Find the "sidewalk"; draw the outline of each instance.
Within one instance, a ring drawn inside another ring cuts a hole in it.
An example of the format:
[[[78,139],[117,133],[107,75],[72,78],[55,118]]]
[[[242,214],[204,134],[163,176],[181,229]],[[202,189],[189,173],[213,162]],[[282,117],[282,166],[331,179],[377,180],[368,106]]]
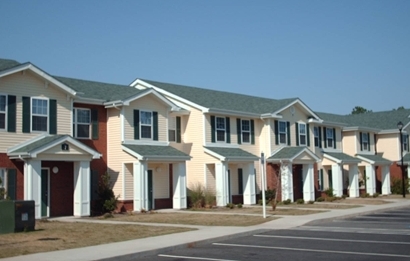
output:
[[[169,250],[180,248],[192,247],[197,244],[201,244],[213,241],[237,237],[243,235],[251,235],[269,229],[287,229],[300,226],[310,222],[325,219],[343,218],[395,208],[410,206],[410,200],[403,200],[395,199],[390,201],[395,203],[379,205],[367,205],[355,208],[329,210],[328,212],[299,216],[284,216],[275,220],[254,226],[246,227],[220,227],[198,226],[184,226],[198,229],[198,230],[186,232],[120,242],[81,248],[56,251],[14,257],[1,259],[1,261],[21,261],[26,260],[35,261],[62,260],[60,261],[79,260],[129,260],[155,254]],[[70,222],[102,222],[118,224],[120,222],[112,221],[99,221],[69,217],[58,218],[59,221]],[[184,227],[183,225],[163,224],[157,224],[149,223],[149,225],[162,226],[173,226]]]

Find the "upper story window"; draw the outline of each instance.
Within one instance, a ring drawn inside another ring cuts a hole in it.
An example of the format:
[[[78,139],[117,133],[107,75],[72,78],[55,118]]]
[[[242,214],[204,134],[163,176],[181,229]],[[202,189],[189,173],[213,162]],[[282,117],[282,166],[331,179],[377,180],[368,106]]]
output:
[[[32,131],[44,131],[44,132],[48,131],[48,103],[48,99],[40,98],[32,98],[31,116],[32,120],[31,127],[32,125]]]
[[[403,149],[404,151],[408,151],[409,147],[408,149],[409,136],[408,135],[404,135],[403,133]]]
[[[369,133],[361,133],[361,139],[362,141],[361,146],[361,150],[370,150],[369,137]]]
[[[7,96],[5,95],[1,95],[0,93],[0,129],[6,129],[6,112]]]
[[[251,141],[251,131],[250,120],[242,120],[241,124],[242,138],[242,142],[245,143],[250,143]]]
[[[299,145],[304,145],[308,144],[306,142],[306,136],[307,138],[306,132],[307,134],[306,128],[306,124],[302,123],[300,123],[298,124],[299,128],[298,126],[299,134],[298,132],[299,138]]]
[[[88,109],[73,108],[73,125],[74,137],[79,138],[85,138],[89,139],[90,137],[91,121],[91,111]]]
[[[279,135],[279,144],[287,144],[287,122],[281,121],[279,121],[279,129],[278,127]]]
[[[152,139],[152,112],[148,111],[140,111],[140,119],[141,127],[140,125],[141,131],[141,138],[146,139]]]
[[[333,129],[330,128],[326,128],[326,140],[325,142],[327,143],[327,147],[333,147],[334,145],[335,140],[334,142],[334,140]]]
[[[168,123],[168,138],[170,142],[175,142],[176,140],[176,117],[174,116],[169,116]]]
[[[314,129],[314,141],[315,147],[319,147],[320,145],[320,136],[319,136],[320,134],[319,127],[315,126]]]
[[[225,121],[226,119],[223,117],[216,117],[216,140],[219,141],[225,142],[226,122],[225,124]]]

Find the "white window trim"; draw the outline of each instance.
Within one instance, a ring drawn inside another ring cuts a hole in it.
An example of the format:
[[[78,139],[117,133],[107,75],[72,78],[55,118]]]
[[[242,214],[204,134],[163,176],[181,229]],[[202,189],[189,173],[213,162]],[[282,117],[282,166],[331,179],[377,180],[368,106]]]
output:
[[[0,93],[0,96],[5,96],[5,111],[3,112],[0,112],[2,114],[4,113],[5,115],[5,125],[4,129],[2,128],[0,128],[0,131],[4,131],[7,130],[7,126],[8,128],[7,124],[8,118],[7,120],[8,112],[8,95],[4,93]]]
[[[334,147],[335,138],[333,136],[333,129],[331,128],[326,128],[326,142],[325,140],[327,147]],[[329,140],[332,140],[332,144],[330,146],[329,144]],[[329,134],[330,132],[331,134],[331,139]],[[329,132],[328,131],[329,129]]]
[[[225,143],[226,141],[226,118],[224,117],[215,116],[215,141],[218,142]],[[222,128],[218,128],[218,126],[217,121],[218,123],[218,118],[220,118],[224,120],[224,126],[223,130]],[[223,131],[224,133],[224,140],[222,141],[223,140],[218,140],[218,131]]]
[[[278,142],[280,145],[285,144],[286,146],[287,142],[287,138],[288,140],[287,134],[288,130],[287,129],[287,122],[285,121],[278,121],[278,137],[279,141]],[[285,126],[285,132],[284,130],[285,138],[285,143],[281,143],[280,135],[284,133],[282,131],[281,133],[281,129],[280,126],[282,122]]]
[[[140,133],[140,139],[145,140],[153,140],[153,111],[147,110],[140,110],[140,116],[139,114],[140,120],[140,125],[139,123]],[[142,114],[143,112],[147,112],[151,114],[151,124],[143,124],[142,121]],[[145,126],[149,126],[150,128],[150,138],[148,138],[142,137],[142,127]]]
[[[38,133],[44,133],[44,132],[48,133],[49,131],[49,117],[50,105],[50,101],[48,98],[40,97],[31,97],[30,106],[30,128],[31,132]],[[33,114],[33,100],[46,100],[47,102],[47,115],[41,115]],[[46,130],[44,131],[33,130],[33,116],[47,117],[46,118]]]
[[[74,129],[74,137],[77,139],[91,139],[91,109],[87,108],[74,107],[73,109],[75,114],[75,116],[73,116],[73,120],[75,117],[76,122],[73,121]],[[89,129],[89,137],[78,137],[77,130],[77,124],[80,125],[88,125],[83,123],[78,123],[77,121],[78,119],[77,110],[88,110],[90,114],[90,122],[88,123]]]
[[[314,144],[315,142],[314,146],[316,147],[320,147],[320,143],[319,132],[319,127],[315,126],[314,127]],[[316,138],[317,140],[317,146],[316,143]]]
[[[171,142],[176,142],[177,137],[176,136],[177,134],[176,133],[177,123],[176,116],[171,116],[171,114],[168,118],[168,141]],[[175,132],[174,139],[175,140],[171,140],[170,137],[169,133],[170,131],[174,131]],[[174,121],[172,122],[174,122],[174,128],[172,128],[170,122]]]
[[[361,133],[362,137],[361,136],[362,140],[362,150],[364,151],[368,151],[369,149],[370,144],[369,140],[370,136],[369,138],[369,133]],[[366,137],[366,141],[365,139]]]
[[[245,120],[241,119],[241,142],[245,144],[250,144],[251,142],[251,121],[249,120]],[[249,130],[244,130],[243,127],[243,125],[244,127],[243,122],[246,121],[250,124],[248,124],[249,128]],[[244,135],[242,134],[247,133],[249,134],[249,141],[244,141],[243,139]]]
[[[304,123],[298,123],[299,125],[298,129],[299,133],[298,132],[299,138],[299,146],[306,146],[307,144],[307,125]],[[301,126],[303,125],[305,129],[305,133],[303,135],[301,132]],[[305,141],[303,145],[301,141],[302,141],[301,137],[303,136],[305,137]]]

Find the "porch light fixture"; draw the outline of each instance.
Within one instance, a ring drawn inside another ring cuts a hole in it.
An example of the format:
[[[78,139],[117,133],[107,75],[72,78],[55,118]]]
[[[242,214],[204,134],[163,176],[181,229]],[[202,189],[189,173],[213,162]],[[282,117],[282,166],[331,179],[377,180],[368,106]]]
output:
[[[59,169],[57,166],[54,166],[52,169],[53,173],[56,174],[58,173]]]
[[[403,153],[403,138],[402,134],[403,124],[400,120],[400,122],[398,122],[397,126],[399,130],[400,134],[401,154],[401,163],[402,181],[402,193],[404,199],[406,197],[405,184],[405,174],[404,170]]]
[[[160,167],[156,167],[155,171],[156,169],[156,172],[160,173],[161,172],[161,168]]]

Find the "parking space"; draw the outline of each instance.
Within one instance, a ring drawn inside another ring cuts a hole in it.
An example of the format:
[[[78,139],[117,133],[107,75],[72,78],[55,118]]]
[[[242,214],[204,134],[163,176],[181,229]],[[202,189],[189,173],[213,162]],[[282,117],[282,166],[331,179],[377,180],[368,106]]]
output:
[[[317,261],[324,260],[370,260],[374,261],[383,260],[403,260],[410,259],[410,208],[407,208],[348,218],[317,222],[293,229],[285,230],[271,230],[267,232],[249,236],[214,242],[163,253],[153,256],[144,258],[144,260],[158,260],[162,261],[173,260],[209,260],[220,261],[270,260],[313,260]]]

